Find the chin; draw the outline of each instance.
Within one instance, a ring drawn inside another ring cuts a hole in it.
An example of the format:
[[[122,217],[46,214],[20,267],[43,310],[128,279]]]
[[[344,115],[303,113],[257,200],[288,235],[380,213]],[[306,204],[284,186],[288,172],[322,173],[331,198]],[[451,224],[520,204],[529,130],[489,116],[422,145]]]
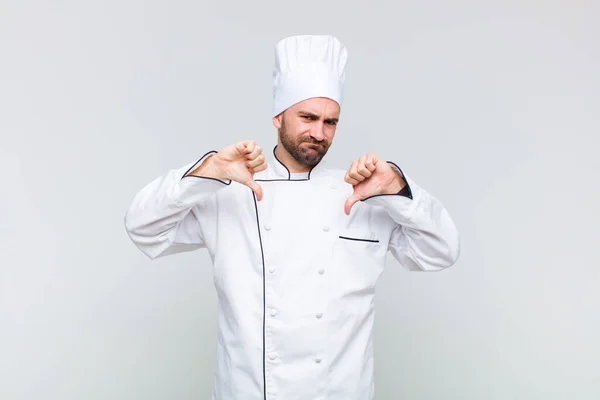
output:
[[[301,162],[306,165],[310,166],[314,166],[318,164],[322,159],[325,155],[325,153],[324,153],[313,151],[309,152],[303,152]]]

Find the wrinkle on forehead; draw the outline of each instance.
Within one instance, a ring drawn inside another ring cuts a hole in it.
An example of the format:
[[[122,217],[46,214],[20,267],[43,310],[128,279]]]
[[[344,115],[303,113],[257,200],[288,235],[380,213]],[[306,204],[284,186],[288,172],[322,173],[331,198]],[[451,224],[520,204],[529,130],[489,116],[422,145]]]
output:
[[[306,112],[314,114],[318,116],[325,114],[325,118],[338,118],[341,110],[339,104],[335,101],[331,99],[327,98],[312,98],[301,101],[290,108],[296,112]]]

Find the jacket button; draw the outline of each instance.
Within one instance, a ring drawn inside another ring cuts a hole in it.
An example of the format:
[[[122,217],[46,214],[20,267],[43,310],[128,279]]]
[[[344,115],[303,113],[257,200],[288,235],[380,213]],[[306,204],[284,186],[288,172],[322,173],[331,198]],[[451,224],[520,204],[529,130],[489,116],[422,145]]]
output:
[[[318,319],[322,318],[323,314],[321,313],[317,313],[316,316]]]
[[[322,360],[320,358],[316,358],[315,361],[317,363],[321,363]]]
[[[318,269],[318,273],[322,275],[323,275],[325,271],[323,270],[325,269],[322,268]]]
[[[270,312],[270,314],[273,318],[277,313],[277,311],[275,309],[271,309]]]
[[[324,230],[322,231],[328,232],[330,228],[327,226],[326,226],[322,228]]]
[[[271,228],[269,225],[265,225],[264,228],[264,229],[268,231],[272,229]]]
[[[275,360],[277,357],[278,356],[274,353],[270,353],[268,356],[270,360]]]
[[[271,266],[271,268],[270,266],[268,270],[270,273],[274,273],[275,271],[275,267]]]

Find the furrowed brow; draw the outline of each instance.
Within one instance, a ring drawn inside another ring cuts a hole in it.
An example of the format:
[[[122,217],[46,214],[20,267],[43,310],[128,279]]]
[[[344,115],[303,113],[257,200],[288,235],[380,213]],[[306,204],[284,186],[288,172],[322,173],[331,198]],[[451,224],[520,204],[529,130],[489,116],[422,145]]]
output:
[[[306,116],[310,117],[314,119],[318,119],[320,118],[319,114],[313,112],[302,110],[301,110],[297,113],[302,116]],[[329,118],[325,119],[325,122],[330,123],[337,123],[339,122],[339,118],[331,117],[333,118]]]
[[[319,117],[319,115],[315,113],[307,111],[301,110],[298,113],[301,115],[305,116],[309,116],[309,117],[318,119]]]

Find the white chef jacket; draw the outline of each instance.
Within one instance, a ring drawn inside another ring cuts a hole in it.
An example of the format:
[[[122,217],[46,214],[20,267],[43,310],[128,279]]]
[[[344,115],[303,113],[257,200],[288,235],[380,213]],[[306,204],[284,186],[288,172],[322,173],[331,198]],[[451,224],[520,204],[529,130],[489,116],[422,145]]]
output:
[[[152,181],[136,195],[125,217],[126,230],[137,247],[151,259],[177,253],[206,248],[212,258],[214,282],[218,297],[218,331],[216,370],[212,400],[370,400],[374,398],[372,329],[374,321],[374,302],[375,286],[382,272],[388,250],[402,266],[409,270],[438,271],[453,265],[459,256],[459,238],[456,227],[442,204],[404,174],[413,198],[396,195],[378,195],[355,203],[349,216],[344,213],[344,203],[352,193],[352,186],[343,181],[346,170],[333,168],[323,159],[304,180],[291,180],[289,171],[274,155],[268,162],[268,168],[253,176],[263,190],[263,199],[259,202],[250,188],[235,182],[183,175],[200,165],[213,150],[197,161],[170,171]]]

